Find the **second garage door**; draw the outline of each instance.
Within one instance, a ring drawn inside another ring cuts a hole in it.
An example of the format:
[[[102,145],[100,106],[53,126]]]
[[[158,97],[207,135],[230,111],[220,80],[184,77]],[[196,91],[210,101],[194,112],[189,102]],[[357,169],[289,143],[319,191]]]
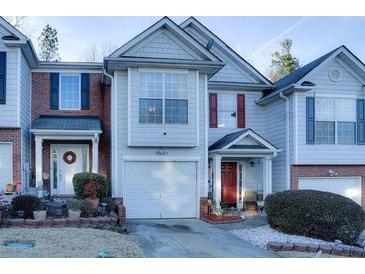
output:
[[[335,193],[352,199],[356,202],[361,205],[361,177],[320,177],[314,178],[313,176],[309,178],[299,178],[299,182],[298,187],[300,189],[310,189]]]
[[[124,203],[126,207],[127,218],[191,218],[196,217],[197,201],[197,181],[196,162],[124,162]]]

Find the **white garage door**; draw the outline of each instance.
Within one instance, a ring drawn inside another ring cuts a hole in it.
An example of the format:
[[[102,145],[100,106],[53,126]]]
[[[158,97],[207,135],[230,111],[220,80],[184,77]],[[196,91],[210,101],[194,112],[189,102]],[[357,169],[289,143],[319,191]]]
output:
[[[12,169],[12,144],[6,143],[0,143],[0,192],[6,189],[6,185],[13,182]]]
[[[124,188],[124,203],[126,207],[126,218],[189,218],[196,217],[197,200],[196,196],[197,179],[196,166],[196,162],[124,162],[125,177]]]
[[[314,178],[299,178],[298,189],[308,189],[324,191],[335,193],[352,199],[356,202],[361,205],[361,177],[326,177]]]

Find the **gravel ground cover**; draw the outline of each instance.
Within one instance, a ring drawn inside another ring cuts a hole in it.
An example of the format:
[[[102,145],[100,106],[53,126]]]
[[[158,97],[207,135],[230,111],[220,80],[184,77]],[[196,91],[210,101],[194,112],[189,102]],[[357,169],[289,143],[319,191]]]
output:
[[[96,258],[99,252],[106,252],[112,257],[116,257],[120,258],[127,257],[143,257],[143,253],[130,236],[110,231],[87,228],[51,228],[37,229],[15,228],[0,228],[0,257],[33,258]],[[34,247],[27,249],[12,249],[4,245],[8,241],[23,242],[34,243]]]
[[[266,225],[253,228],[247,228],[230,230],[230,232],[239,237],[245,240],[258,247],[266,249],[267,244],[269,241],[286,242],[290,242],[314,244],[325,244],[332,243],[318,239],[301,236],[293,235],[286,234],[272,229],[269,225]]]

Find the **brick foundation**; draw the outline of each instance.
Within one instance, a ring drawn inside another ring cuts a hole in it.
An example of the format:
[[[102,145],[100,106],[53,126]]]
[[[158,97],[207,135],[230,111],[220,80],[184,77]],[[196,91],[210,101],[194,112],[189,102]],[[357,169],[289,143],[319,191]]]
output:
[[[362,206],[365,210],[365,165],[291,165],[291,189],[296,190],[298,189],[298,177],[329,177],[328,170],[332,170],[336,172],[338,177],[353,176],[360,176],[362,179]]]
[[[12,143],[13,159],[13,180],[12,182],[15,186],[17,183],[21,183],[21,129],[19,128],[0,128],[0,143],[3,142],[8,142]]]
[[[206,197],[200,197],[200,218],[203,219],[207,219],[207,218],[209,214],[208,198]]]

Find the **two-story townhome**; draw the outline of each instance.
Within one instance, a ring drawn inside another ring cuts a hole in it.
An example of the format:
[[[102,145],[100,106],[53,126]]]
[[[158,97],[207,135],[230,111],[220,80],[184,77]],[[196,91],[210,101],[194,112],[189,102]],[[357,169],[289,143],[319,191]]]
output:
[[[0,23],[0,152],[0,191],[8,182],[21,183],[26,187],[35,186],[40,196],[44,190],[55,196],[73,195],[72,178],[75,173],[83,171],[99,172],[110,179],[112,196],[120,199],[126,207],[127,218],[195,218],[207,216],[208,198],[218,206],[225,205],[242,209],[247,203],[261,201],[270,193],[292,189],[315,189],[335,192],[351,198],[365,207],[365,87],[365,65],[343,45],[273,84],[217,36],[193,17],[178,25],[165,16],[104,59],[104,63],[39,62],[29,40],[1,18]],[[30,180],[30,168],[35,177]]]
[[[31,136],[29,131],[31,124],[31,69],[38,64],[38,60],[30,40],[10,24],[0,17],[0,191],[4,189],[7,184],[29,183],[30,175],[30,156]]]
[[[314,189],[334,192],[348,197],[365,207],[365,94],[365,65],[350,51],[345,46],[341,46],[302,67],[276,83],[274,89],[269,91],[258,101],[259,105],[264,106],[268,123],[266,130],[271,126],[277,131],[278,136],[276,141],[269,134],[267,137],[281,146],[287,148],[284,162],[276,173],[285,174],[286,187],[279,189]],[[275,171],[273,169],[273,180],[277,180]]]

